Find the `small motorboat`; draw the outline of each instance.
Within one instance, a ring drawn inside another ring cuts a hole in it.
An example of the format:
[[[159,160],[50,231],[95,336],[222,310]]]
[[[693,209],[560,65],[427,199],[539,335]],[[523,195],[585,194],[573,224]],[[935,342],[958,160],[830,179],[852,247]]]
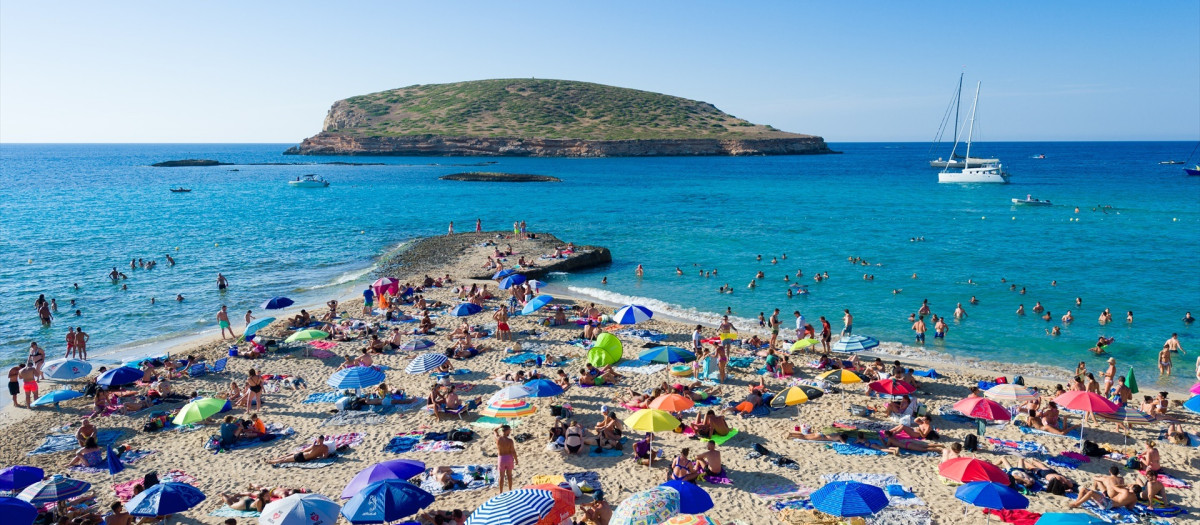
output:
[[[193,191],[190,189],[185,188],[179,187],[181,188],[171,188],[170,191],[174,193],[187,193]]]
[[[1033,198],[1028,193],[1025,199],[1012,198],[1011,200],[1014,205],[1023,205],[1044,206],[1048,206],[1052,205],[1051,201]]]
[[[1183,161],[1171,160],[1167,160],[1165,161],[1160,161],[1159,164],[1162,165],[1180,165],[1185,163]]]
[[[307,174],[302,177],[299,177],[295,180],[287,182],[291,187],[315,188],[322,187],[327,187],[331,184],[326,180],[314,174]]]
[[[1193,168],[1184,168],[1185,173],[1189,176],[1200,176],[1200,165],[1197,165]]]

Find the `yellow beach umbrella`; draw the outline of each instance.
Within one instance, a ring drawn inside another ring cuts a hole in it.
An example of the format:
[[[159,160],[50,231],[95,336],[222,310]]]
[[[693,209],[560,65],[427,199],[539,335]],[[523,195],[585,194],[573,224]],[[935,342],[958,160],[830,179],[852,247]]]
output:
[[[811,338],[805,338],[796,341],[791,347],[791,349],[793,352],[807,348],[815,345],[820,343],[819,339]]]
[[[624,420],[625,424],[632,429],[644,432],[656,432],[672,430],[679,427],[680,421],[667,412],[662,410],[652,409],[643,409],[636,412]]]
[[[775,407],[792,406],[808,402],[810,399],[806,392],[798,386],[791,386],[778,394],[771,399],[771,406]]]
[[[819,379],[832,383],[847,384],[864,382],[863,378],[854,372],[843,369],[834,369],[815,376]]]

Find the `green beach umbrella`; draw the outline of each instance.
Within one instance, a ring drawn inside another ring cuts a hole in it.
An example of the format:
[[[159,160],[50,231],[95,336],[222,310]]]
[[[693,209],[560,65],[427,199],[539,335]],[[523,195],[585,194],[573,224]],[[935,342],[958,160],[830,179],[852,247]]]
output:
[[[601,367],[616,363],[622,358],[623,350],[622,344],[618,338],[608,332],[599,334],[594,344],[587,354],[587,361],[594,366]]]
[[[820,343],[820,341],[814,338],[805,338],[796,341],[791,347],[792,351],[802,350],[802,349],[810,347]]]
[[[203,398],[184,405],[173,420],[176,425],[184,425],[199,422],[220,412],[228,401],[224,399],[210,398]]]
[[[1129,388],[1131,393],[1135,394],[1139,392],[1135,376],[1134,375],[1134,370],[1131,365],[1130,368],[1125,379],[1125,385]]]
[[[302,342],[326,339],[330,334],[323,331],[312,329],[307,329],[295,333],[288,337],[284,342]]]

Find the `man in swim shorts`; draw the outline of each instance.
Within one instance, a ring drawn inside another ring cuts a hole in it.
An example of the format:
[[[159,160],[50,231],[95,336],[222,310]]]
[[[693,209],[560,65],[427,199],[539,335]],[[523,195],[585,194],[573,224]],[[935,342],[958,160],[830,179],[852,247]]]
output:
[[[822,325],[821,340],[822,348],[825,353],[829,353],[831,350],[831,326],[828,320],[824,316],[820,316],[819,319]]]
[[[236,334],[232,330],[229,319],[226,305],[222,305],[216,316],[221,332],[222,339],[225,339],[225,332],[228,331],[231,338],[236,338]]]
[[[8,372],[8,386],[9,392],[12,398],[13,405],[17,407],[22,406],[18,403],[17,396],[20,391],[19,375],[25,366],[23,362],[12,367]]]
[[[917,320],[912,326],[912,329],[915,333],[915,341],[923,344],[925,341],[925,334],[927,329],[924,320],[924,315],[921,315]]]
[[[770,348],[775,348],[777,341],[781,323],[779,316],[780,310],[776,307],[768,323],[771,329]]]
[[[217,286],[219,291],[223,291],[227,289],[228,285],[227,279],[220,273],[218,273],[217,282]]]
[[[23,383],[22,389],[25,393],[26,407],[30,406],[32,398],[40,397],[38,387],[37,379],[40,374],[38,370],[32,366],[27,366],[20,370],[18,375]]]
[[[374,297],[374,293],[369,286],[363,290],[364,305],[363,310],[363,315],[370,316],[373,312],[373,307],[372,305]]]
[[[840,335],[843,337],[848,336],[852,334],[853,317],[848,309],[844,309],[844,317],[843,315],[844,328]]]
[[[502,305],[498,311],[493,315],[493,319],[497,322],[497,339],[502,341],[507,340],[512,340],[510,329],[508,322],[508,308],[506,305]]]

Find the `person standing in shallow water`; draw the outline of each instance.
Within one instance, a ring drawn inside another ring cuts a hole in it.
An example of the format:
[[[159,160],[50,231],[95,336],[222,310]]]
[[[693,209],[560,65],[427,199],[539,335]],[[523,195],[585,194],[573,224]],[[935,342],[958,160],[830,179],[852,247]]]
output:
[[[217,280],[217,286],[219,291],[225,291],[228,287],[228,282],[226,278],[220,273],[218,273]]]
[[[475,231],[476,233],[480,233],[482,232],[481,219],[477,218],[475,226]]]

